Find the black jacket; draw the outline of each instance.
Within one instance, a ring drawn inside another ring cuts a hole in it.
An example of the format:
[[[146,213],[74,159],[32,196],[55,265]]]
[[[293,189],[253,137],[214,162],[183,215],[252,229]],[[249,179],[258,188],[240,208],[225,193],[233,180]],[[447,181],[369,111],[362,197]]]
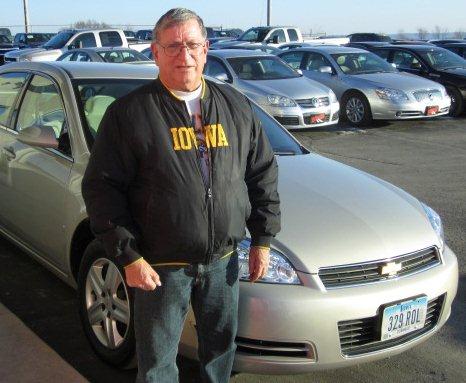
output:
[[[206,187],[202,178],[194,136],[185,102],[176,98],[158,79],[113,102],[107,110],[99,128],[82,184],[82,190],[93,231],[103,242],[108,254],[114,256],[124,266],[143,256],[151,264],[171,262],[179,263],[210,262],[232,252],[244,237],[246,223],[251,235],[252,245],[269,246],[271,239],[280,229],[279,197],[277,191],[278,168],[271,146],[246,97],[229,86],[203,80],[203,93],[201,99],[202,118],[208,143],[211,166],[210,187]]]

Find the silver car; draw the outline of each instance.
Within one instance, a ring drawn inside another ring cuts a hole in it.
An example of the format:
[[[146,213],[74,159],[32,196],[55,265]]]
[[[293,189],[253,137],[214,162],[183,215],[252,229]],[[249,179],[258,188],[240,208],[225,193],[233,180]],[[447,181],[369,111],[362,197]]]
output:
[[[258,283],[248,283],[248,237],[238,245],[241,275],[237,348],[234,370],[259,373],[296,373],[347,366],[383,358],[405,351],[436,333],[447,321],[457,289],[458,267],[456,256],[445,243],[441,219],[433,210],[397,187],[375,177],[306,150],[266,112],[254,104],[255,110],[275,151],[279,165],[279,191],[282,203],[282,231],[272,242],[271,261],[267,275]],[[81,182],[100,120],[111,102],[156,77],[156,68],[95,63],[36,62],[12,64],[0,69],[0,232],[67,283],[78,289],[81,318],[84,331],[97,354],[108,362],[120,366],[129,364],[134,356],[134,345],[131,291],[125,285],[122,270],[93,238],[81,192]],[[193,311],[188,314],[179,350],[184,356],[196,357],[196,332]]]
[[[342,111],[340,115],[353,125],[358,126],[368,125],[373,119],[384,120],[422,118],[426,118],[448,114],[451,102],[445,88],[438,83],[413,75],[399,71],[376,55],[361,49],[336,46],[315,46],[296,49],[279,54],[281,58],[294,68],[302,71],[304,75],[329,87],[335,92],[340,102]]]
[[[282,60],[270,54],[247,50],[223,49],[219,50],[209,51],[204,73],[208,75],[229,83],[244,93],[261,106],[286,128],[293,129],[312,128],[333,125],[338,123],[339,109],[339,104],[335,95],[328,87],[305,77],[285,64]]]

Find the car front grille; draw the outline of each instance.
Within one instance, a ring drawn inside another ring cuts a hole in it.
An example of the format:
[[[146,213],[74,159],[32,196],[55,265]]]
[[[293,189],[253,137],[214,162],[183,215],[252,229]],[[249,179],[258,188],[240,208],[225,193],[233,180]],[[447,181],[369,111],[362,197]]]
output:
[[[329,114],[325,114],[318,120],[313,122],[312,119],[313,115],[308,115],[303,117],[304,119],[304,123],[307,125],[314,125],[323,123],[328,122],[330,118]]]
[[[346,265],[320,269],[318,274],[322,282],[326,288],[333,288],[346,287],[387,280],[396,277],[401,277],[413,274],[430,268],[440,264],[441,260],[437,248],[433,247],[405,255],[388,259],[365,263]],[[389,269],[397,269],[395,273]]]
[[[331,105],[330,104],[329,99],[329,97],[314,97],[316,98],[303,99],[299,99],[295,100],[298,105],[304,108],[314,108]]]
[[[438,101],[442,99],[441,91],[437,90],[433,89],[434,90],[421,90],[413,92],[414,97],[415,97],[418,102],[427,101]]]
[[[296,116],[274,116],[274,117],[280,124],[285,125],[299,125],[299,118]]]
[[[315,354],[313,346],[309,343],[289,342],[283,342],[259,340],[241,337],[236,337],[237,352],[240,352],[246,354],[261,356],[269,356],[291,358],[298,358],[315,359]]]
[[[440,317],[445,297],[444,294],[428,302],[425,324],[423,328],[412,332],[394,339],[383,341],[380,340],[380,332],[382,309],[379,310],[380,314],[373,317],[338,322],[338,326],[341,351],[344,356],[355,356],[385,349],[405,343],[426,333],[436,326]]]
[[[14,62],[18,61],[14,58],[4,57],[4,61],[5,63],[10,62]]]

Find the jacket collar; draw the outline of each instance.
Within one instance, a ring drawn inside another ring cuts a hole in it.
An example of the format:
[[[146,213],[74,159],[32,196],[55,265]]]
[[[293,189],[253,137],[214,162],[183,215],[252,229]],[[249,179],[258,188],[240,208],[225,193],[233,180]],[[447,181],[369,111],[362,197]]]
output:
[[[179,101],[181,101],[182,100],[178,97],[165,86],[161,80],[159,76],[155,81],[156,86],[158,90],[167,95]],[[201,101],[205,101],[210,95],[210,91],[209,86],[206,81],[203,75],[201,78],[202,93],[201,91]]]

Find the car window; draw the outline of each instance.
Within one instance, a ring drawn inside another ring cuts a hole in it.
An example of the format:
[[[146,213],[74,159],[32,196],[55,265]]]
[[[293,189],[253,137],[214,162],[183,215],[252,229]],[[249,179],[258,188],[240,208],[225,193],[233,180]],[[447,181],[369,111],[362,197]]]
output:
[[[376,55],[370,52],[363,53],[345,53],[333,54],[331,55],[344,74],[354,75],[384,72],[396,72],[397,70],[391,65]]]
[[[91,60],[90,56],[86,53],[82,52],[77,52],[75,55],[75,56],[72,61],[85,62],[90,62]]]
[[[99,34],[101,41],[102,46],[105,47],[122,46],[123,42],[119,33],[115,31],[111,31],[107,32],[100,32]]]
[[[95,47],[97,46],[94,34],[92,33],[84,33],[75,38],[71,44],[77,47],[81,42],[81,47],[84,48],[91,47]]]
[[[0,75],[0,125],[7,127],[11,127],[9,123],[13,105],[20,93],[24,83],[28,75],[24,73],[7,73]]]
[[[418,59],[412,54],[408,52],[404,51],[395,51],[393,55],[393,63],[400,69],[413,69],[420,66],[421,65]]]
[[[373,53],[377,54],[378,56],[387,61],[388,61],[389,57],[390,51],[385,49],[377,49],[373,50]]]
[[[298,35],[295,29],[287,29],[287,31],[290,41],[297,41],[299,40]]]
[[[304,65],[304,69],[308,71],[314,71],[319,72],[320,68],[326,66],[330,66],[332,69],[332,66],[328,59],[326,58],[321,54],[313,52],[309,52],[307,56]]]
[[[273,39],[276,36],[278,36],[278,43],[281,43],[286,42],[286,39],[284,31],[281,29],[277,30],[274,30],[276,31],[272,32],[269,38],[269,39]]]
[[[442,48],[432,49],[433,50],[420,51],[419,54],[430,66],[438,70],[449,69],[457,68],[466,69],[466,62],[464,59],[448,50]]]
[[[73,58],[74,52],[69,52],[71,53],[67,53],[63,55],[58,59],[56,60],[59,61],[76,61]]]
[[[65,128],[65,116],[63,106],[59,92],[55,84],[47,78],[37,75],[35,75],[29,84],[20,107],[16,128],[18,132],[26,128],[33,126],[48,126],[52,127],[55,133],[55,137],[58,139]]]
[[[285,64],[282,60],[277,57],[271,56],[264,56],[262,57],[247,57],[231,58],[227,59],[235,72],[241,80],[267,80],[291,78],[300,77],[300,75],[288,65]]]
[[[290,52],[279,56],[281,57],[280,58],[284,60],[289,65],[293,68],[295,69],[299,69],[301,68],[301,64],[304,54],[304,52]]]
[[[204,74],[212,77],[216,77],[220,75],[226,75],[229,79],[230,77],[228,71],[224,65],[219,60],[209,57],[208,56],[204,72]]]

